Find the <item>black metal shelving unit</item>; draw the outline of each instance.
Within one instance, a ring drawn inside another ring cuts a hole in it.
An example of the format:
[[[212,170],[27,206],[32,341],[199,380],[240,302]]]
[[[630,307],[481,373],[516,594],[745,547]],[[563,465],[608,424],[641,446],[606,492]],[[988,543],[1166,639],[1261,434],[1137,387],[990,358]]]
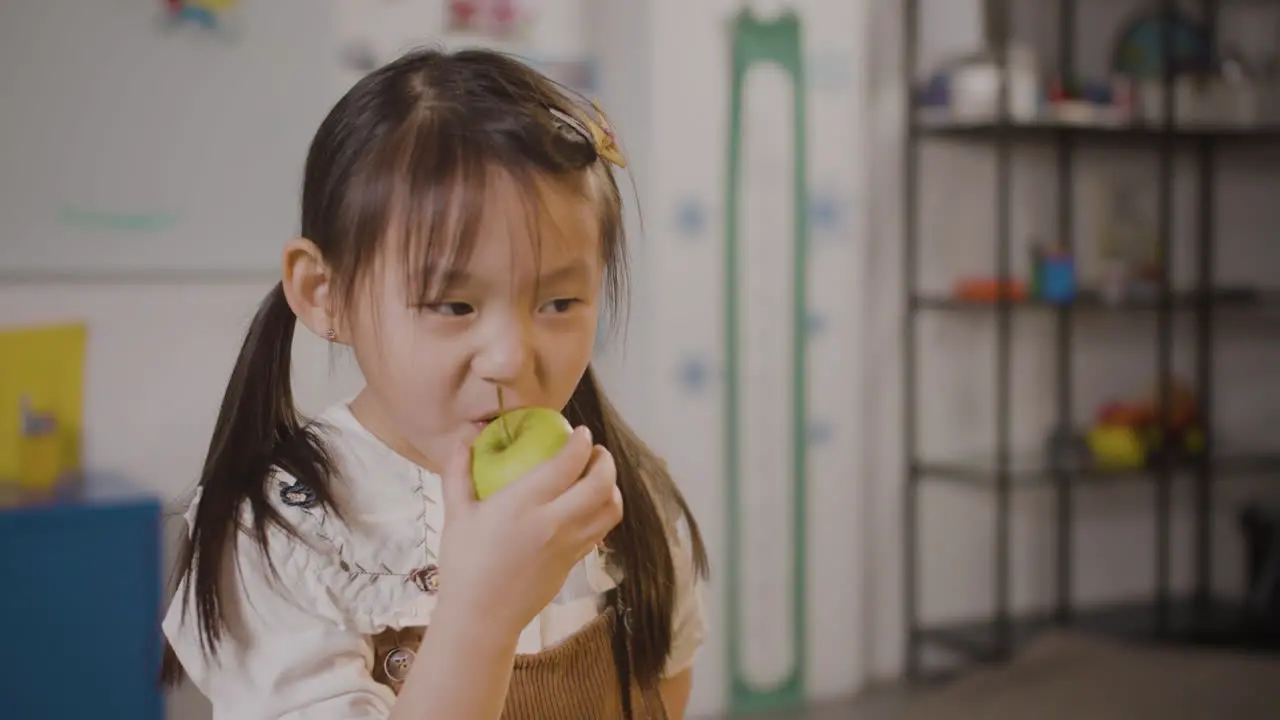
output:
[[[1141,639],[1215,645],[1280,647],[1277,638],[1247,632],[1236,609],[1213,596],[1211,538],[1215,482],[1230,475],[1280,472],[1280,457],[1268,454],[1234,455],[1218,447],[1213,434],[1215,325],[1219,312],[1263,305],[1280,306],[1280,294],[1239,292],[1215,286],[1215,167],[1218,146],[1228,143],[1256,143],[1280,148],[1280,127],[1192,128],[1177,126],[1172,88],[1174,69],[1165,61],[1163,122],[1159,125],[1101,127],[1049,122],[1019,124],[1008,119],[1008,81],[1003,73],[998,97],[999,119],[988,123],[950,123],[923,120],[916,101],[920,0],[904,0],[903,72],[907,90],[904,171],[904,353],[905,513],[904,520],[906,651],[908,677],[921,678],[923,650],[935,646],[979,662],[1004,660],[1040,629],[1063,625]],[[1150,146],[1156,157],[1159,256],[1163,259],[1157,294],[1148,301],[1117,308],[1085,295],[1067,304],[1012,300],[1002,293],[992,302],[971,302],[921,291],[918,211],[921,143],[937,136],[992,144],[996,157],[994,277],[1012,277],[1010,185],[1014,144],[1028,140],[1052,143],[1056,149],[1057,231],[1067,253],[1074,253],[1075,192],[1074,177],[1078,147],[1089,142]],[[1051,313],[1055,327],[1057,427],[1069,431],[1078,419],[1073,403],[1073,348],[1078,341],[1077,319],[1086,313],[1155,313],[1155,363],[1161,407],[1170,407],[1175,317],[1191,314],[1195,332],[1195,383],[1206,436],[1203,456],[1179,463],[1166,457],[1141,470],[1121,471],[1051,465],[1047,459],[1027,463],[1012,456],[1011,363],[1015,313]],[[917,322],[922,313],[989,313],[996,325],[996,446],[989,456],[970,461],[938,462],[921,456],[916,432],[919,412]],[[919,494],[924,483],[957,483],[991,495],[996,506],[994,594],[996,603],[988,620],[963,624],[932,625],[922,622],[919,610]],[[1106,607],[1078,607],[1072,598],[1074,495],[1086,479],[1091,486],[1103,481],[1152,483],[1156,517],[1156,586],[1149,600]],[[1053,490],[1055,503],[1056,595],[1053,610],[1034,616],[1016,616],[1010,607],[1010,501],[1015,492],[1037,487]],[[1195,153],[1198,223],[1194,231],[1198,266],[1194,289],[1176,290],[1170,280],[1175,155],[1188,149]],[[1195,588],[1187,598],[1170,590],[1171,491],[1175,479],[1190,478],[1195,492],[1194,546]],[[1076,66],[1077,0],[1057,0],[1059,68],[1069,72]],[[1006,6],[1004,20],[987,23],[993,52],[1002,67],[1010,33]],[[1218,0],[1198,0],[1208,36],[1217,41]],[[1165,15],[1172,18],[1175,2],[1160,0]],[[1170,48],[1167,22],[1162,46]]]

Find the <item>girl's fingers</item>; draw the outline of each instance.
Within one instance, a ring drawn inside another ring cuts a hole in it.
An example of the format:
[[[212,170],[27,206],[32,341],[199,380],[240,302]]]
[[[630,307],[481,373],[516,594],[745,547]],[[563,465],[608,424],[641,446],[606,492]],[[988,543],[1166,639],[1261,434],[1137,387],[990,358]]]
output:
[[[569,531],[574,534],[573,540],[582,537],[581,530],[593,526],[599,513],[611,514],[616,513],[620,520],[621,501],[616,482],[616,470],[612,456],[601,447],[594,454],[588,470],[572,487],[546,505],[546,509],[552,522],[561,532]]]
[[[612,465],[613,461],[612,454],[601,445],[593,445],[591,456],[583,473],[584,476],[598,470],[612,474],[614,474],[615,470]],[[601,467],[601,463],[610,463],[608,468]]]
[[[525,478],[510,486],[513,495],[522,496],[525,500],[540,504],[554,501],[576,485],[579,479],[587,473],[589,464],[593,459],[595,446],[591,442],[590,430],[581,426],[574,429],[572,435],[557,455],[531,470]]]
[[[613,496],[608,503],[600,507],[594,515],[586,520],[580,529],[580,541],[590,549],[597,546],[603,546],[606,536],[621,522],[624,511],[622,496],[615,486]]]

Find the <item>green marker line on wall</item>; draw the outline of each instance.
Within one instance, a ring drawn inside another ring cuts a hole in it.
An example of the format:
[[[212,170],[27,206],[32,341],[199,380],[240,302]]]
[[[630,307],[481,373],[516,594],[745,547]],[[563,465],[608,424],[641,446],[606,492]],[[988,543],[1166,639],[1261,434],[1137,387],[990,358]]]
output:
[[[150,233],[170,229],[178,223],[178,217],[172,213],[154,212],[124,212],[92,210],[74,206],[65,206],[58,209],[57,220],[64,225],[97,231],[132,233]]]
[[[801,52],[800,21],[793,10],[772,21],[761,21],[745,8],[734,18],[732,41],[732,74],[725,229],[725,281],[724,316],[727,348],[727,382],[724,408],[725,454],[729,536],[728,644],[730,667],[730,703],[732,712],[752,712],[802,705],[806,694],[806,553],[804,523],[807,477],[806,413],[807,221],[808,195],[806,179],[805,106],[806,93]],[[739,218],[742,171],[743,92],[748,71],[755,64],[779,65],[792,79],[794,123],[792,146],[794,155],[793,208],[794,255],[792,421],[793,474],[792,501],[793,552],[788,577],[792,595],[791,634],[794,662],[788,674],[777,684],[768,688],[753,687],[745,675],[740,634],[742,607],[739,591],[743,557],[740,473],[741,430],[739,422],[741,386],[739,284]]]

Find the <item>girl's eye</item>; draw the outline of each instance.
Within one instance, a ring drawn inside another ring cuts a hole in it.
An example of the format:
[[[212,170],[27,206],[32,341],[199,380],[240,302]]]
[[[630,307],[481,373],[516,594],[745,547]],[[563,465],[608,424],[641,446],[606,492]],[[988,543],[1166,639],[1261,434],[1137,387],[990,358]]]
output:
[[[468,315],[474,312],[474,308],[469,304],[461,302],[443,302],[441,303],[435,303],[424,306],[431,312],[448,317],[460,317]]]
[[[558,314],[568,312],[573,306],[579,302],[577,299],[569,298],[563,298],[550,301],[544,306],[544,310]]]

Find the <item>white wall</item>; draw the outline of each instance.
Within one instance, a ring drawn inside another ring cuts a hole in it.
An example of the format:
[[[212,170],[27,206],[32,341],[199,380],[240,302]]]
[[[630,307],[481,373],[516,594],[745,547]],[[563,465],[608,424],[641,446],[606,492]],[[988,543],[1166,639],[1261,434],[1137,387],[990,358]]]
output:
[[[902,155],[901,4],[894,0],[873,3],[870,94],[872,222],[868,305],[876,307],[866,340],[870,381],[868,433],[870,493],[866,517],[870,525],[871,665],[876,676],[895,676],[902,662],[902,372],[901,161]],[[919,329],[921,452],[930,459],[991,452],[994,446],[994,324],[987,316],[925,315]],[[993,263],[995,153],[991,144],[930,140],[922,153],[921,279],[925,290],[946,291],[958,273],[981,273]],[[992,608],[993,500],[985,491],[933,485],[922,494],[922,614],[926,620],[978,617]],[[1084,486],[1077,494],[1075,595],[1081,603],[1146,597],[1154,586],[1155,529],[1150,484]],[[1219,153],[1218,282],[1253,282],[1276,288],[1280,256],[1268,233],[1278,219],[1274,202],[1275,156],[1236,148]],[[1270,429],[1280,414],[1275,316],[1232,319],[1228,310],[1219,328],[1217,423],[1223,443],[1276,448]],[[1154,314],[1124,314],[1080,319],[1076,336],[1076,419],[1086,421],[1105,398],[1142,393],[1156,379]],[[1014,453],[1034,452],[1054,418],[1053,329],[1046,315],[1017,318],[1013,378]],[[1014,506],[1012,575],[1014,608],[1047,608],[1054,598],[1051,489],[1022,492]],[[1051,236],[1056,220],[1052,146],[1030,142],[1015,150],[1013,220],[1015,263],[1021,263],[1029,235]],[[1078,154],[1077,245],[1085,253],[1094,243],[1097,179],[1126,172],[1156,182],[1155,153],[1106,146],[1082,149]],[[1242,499],[1275,492],[1245,477],[1225,482],[1216,492],[1215,585],[1226,593],[1238,588],[1240,552],[1233,513]],[[964,16],[973,8],[941,0],[927,4],[921,62],[937,61],[975,36],[976,26]],[[1083,3],[1077,54],[1082,71],[1099,72],[1118,19],[1134,8],[1132,3]],[[1175,283],[1194,279],[1195,190],[1189,156],[1183,156],[1176,185]],[[1192,582],[1191,486],[1176,484],[1173,530],[1173,582],[1176,590]],[[1017,4],[1016,35],[1055,59],[1053,2]],[[1274,28],[1275,15],[1259,20],[1257,6],[1224,17],[1224,33],[1258,48],[1258,27]],[[1189,319],[1178,324],[1176,369],[1192,381],[1192,327]]]

